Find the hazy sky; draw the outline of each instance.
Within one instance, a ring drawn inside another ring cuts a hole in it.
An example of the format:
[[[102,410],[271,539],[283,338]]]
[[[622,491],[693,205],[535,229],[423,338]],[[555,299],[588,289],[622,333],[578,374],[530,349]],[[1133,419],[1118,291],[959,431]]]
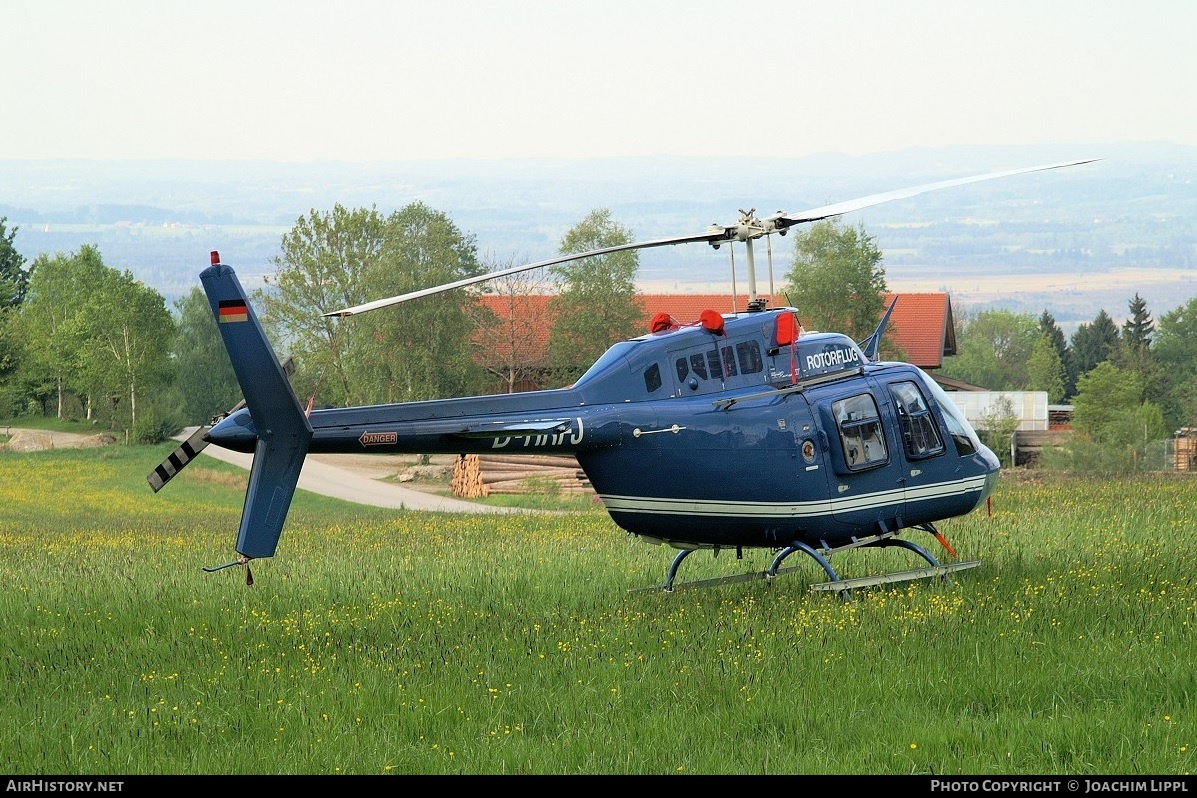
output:
[[[792,0],[764,3],[699,0],[477,0],[320,0],[5,0],[0,6],[4,34],[0,54],[0,159],[91,158],[162,158],[372,161],[439,158],[576,157],[666,154],[796,156],[817,152],[874,153],[925,145],[1097,143],[1149,140],[1197,145],[1197,45],[1197,0]]]

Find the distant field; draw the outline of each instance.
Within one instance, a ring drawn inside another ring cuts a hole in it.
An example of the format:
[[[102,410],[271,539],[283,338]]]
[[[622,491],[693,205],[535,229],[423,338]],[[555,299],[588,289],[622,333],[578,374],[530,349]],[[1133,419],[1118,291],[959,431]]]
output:
[[[955,312],[1004,308],[1037,316],[1047,309],[1067,335],[1079,324],[1091,321],[1103,308],[1119,325],[1125,317],[1130,299],[1137,293],[1147,301],[1153,319],[1186,303],[1197,294],[1197,272],[1181,269],[1124,269],[1084,272],[1064,272],[1017,274],[987,274],[968,269],[954,274],[939,267],[921,270],[917,267],[898,266],[886,271],[889,290],[900,293],[948,292]],[[687,284],[685,293],[725,293],[728,289],[722,282]],[[651,282],[639,284],[643,293],[681,293],[675,283]],[[758,281],[758,292],[768,293],[768,282]]]
[[[1061,325],[1091,321],[1102,308],[1119,323],[1124,318],[1131,298],[1137,293],[1146,300],[1154,319],[1184,304],[1197,294],[1197,275],[1192,270],[1172,269],[1123,269],[1091,272],[1002,275],[973,274],[908,276],[903,268],[902,277],[886,275],[889,288],[897,292],[948,292],[954,309],[1007,307],[1017,312],[1030,312],[1037,315],[1048,309]]]
[[[556,254],[562,234],[594,208],[605,207],[641,241],[695,232],[711,222],[733,222],[738,209],[796,210],[938,179],[1072,159],[1077,146],[1035,148],[920,148],[865,157],[821,156],[794,158],[515,159],[480,162],[309,163],[179,162],[4,162],[0,171],[0,214],[19,230],[14,245],[29,261],[44,253],[69,252],[88,242],[100,246],[106,265],[128,270],[172,301],[192,290],[215,248],[245,281],[271,273],[282,235],[308,210],[376,206],[385,213],[418,199],[448,213],[463,231],[475,236],[482,260],[533,262]],[[866,225],[886,254],[887,279],[895,291],[950,289],[957,308],[1002,301],[1036,313],[1049,308],[1060,322],[1090,320],[1101,308],[1118,318],[1138,287],[1156,317],[1195,294],[1189,281],[1161,283],[1163,270],[1192,263],[1197,244],[1197,149],[1151,142],[1101,146],[1103,162],[1074,169],[927,194],[847,214],[844,221]],[[716,253],[702,245],[642,251],[640,277],[652,293],[729,291],[728,247]],[[1043,294],[1023,279],[1007,290],[963,281],[964,276],[1021,266],[1026,272],[1070,274],[1090,265],[1143,271],[1105,272],[1098,282],[1049,286]],[[790,240],[777,239],[755,251],[761,291],[769,284],[767,262],[772,258],[779,282],[793,255]],[[743,247],[736,252],[739,290],[746,288]],[[935,264],[942,274],[915,275],[919,263]]]

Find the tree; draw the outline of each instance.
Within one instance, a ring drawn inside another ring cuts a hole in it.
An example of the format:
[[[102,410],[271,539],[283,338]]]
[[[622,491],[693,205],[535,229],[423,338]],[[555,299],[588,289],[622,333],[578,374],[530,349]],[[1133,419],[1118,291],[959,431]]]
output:
[[[1121,341],[1125,349],[1136,350],[1145,350],[1150,348],[1154,326],[1147,308],[1146,302],[1137,292],[1128,304],[1130,314],[1122,327]]]
[[[365,357],[370,324],[355,319],[326,318],[321,314],[357,305],[375,297],[366,296],[365,273],[380,266],[385,222],[374,208],[349,210],[337,203],[331,212],[319,213],[313,209],[283,236],[280,246],[281,254],[273,259],[275,273],[266,280],[268,290],[257,292],[254,300],[261,309],[262,322],[271,332],[277,346],[293,355],[297,369],[292,378],[299,396],[319,397],[323,403],[338,405],[365,404],[368,397],[365,376],[371,373]]]
[[[294,381],[298,395],[319,398],[321,402],[346,406],[453,396],[473,386],[477,371],[470,358],[475,291],[459,289],[429,296],[370,313],[339,319],[324,318],[321,314],[377,299],[444,284],[481,274],[473,238],[463,234],[446,215],[416,202],[384,218],[373,209],[348,210],[338,204],[331,213],[312,212],[283,237],[283,254],[275,260],[276,272],[269,282],[273,290],[258,294],[265,318],[296,359],[297,371]]]
[[[13,227],[11,231],[6,231],[7,217],[0,217],[0,309],[8,307],[17,307],[23,302],[28,286],[28,274],[23,268],[26,259],[15,249],[13,242],[19,227]]]
[[[1072,353],[1070,378],[1079,386],[1079,378],[1099,364],[1107,360],[1115,350],[1119,340],[1118,329],[1106,311],[1101,309],[1092,323],[1082,323],[1073,334],[1071,340]]]
[[[1171,428],[1197,426],[1197,297],[1159,317],[1151,351],[1162,374],[1166,376],[1168,387],[1164,404],[1165,415]]]
[[[93,409],[85,391],[81,387],[78,360],[78,327],[70,323],[102,280],[106,268],[98,249],[91,245],[83,245],[75,254],[40,255],[31,266],[28,290],[20,312],[20,323],[25,344],[25,357],[20,366],[20,374],[29,395],[40,401],[56,395],[57,417],[64,418],[68,391],[79,391],[89,419]]]
[[[633,249],[571,261],[548,267],[559,293],[552,303],[553,324],[549,339],[550,360],[557,380],[564,384],[571,384],[614,343],[634,335],[643,317],[643,311],[636,301],[635,281],[639,266],[639,255]],[[614,221],[608,209],[595,209],[564,235],[559,251],[563,255],[632,243],[631,232]]]
[[[1035,342],[1027,367],[1027,389],[1047,392],[1049,403],[1059,403],[1064,399],[1066,387],[1067,370],[1049,335],[1041,335]]]
[[[1063,392],[1060,398],[1054,401],[1060,401],[1075,394],[1075,384],[1071,378],[1070,367],[1072,355],[1063,332],[1050,312],[1045,309],[1039,318],[1039,328],[1041,335],[1045,335],[1055,350],[1064,370],[1063,376],[1064,380]]]
[[[207,424],[212,417],[229,410],[241,400],[242,394],[207,298],[201,288],[196,285],[189,294],[175,301],[177,333],[173,350],[174,368],[174,385],[179,394],[183,418],[194,424]]]
[[[386,382],[376,400],[394,402],[458,396],[478,391],[483,377],[473,360],[473,334],[478,322],[477,287],[464,287],[427,296],[371,315],[366,355]],[[463,233],[447,215],[417,201],[390,215],[386,220],[381,258],[365,275],[365,287],[370,296],[385,296],[438,286],[483,274],[474,237]]]
[[[543,344],[543,331],[551,329],[550,316],[547,312],[545,269],[536,269],[516,273],[492,280],[488,285],[497,301],[492,306],[496,308],[493,315],[482,319],[475,338],[477,346],[477,361],[500,381],[504,392],[514,392],[522,386],[538,385],[547,365]],[[504,265],[492,267],[487,271],[500,271],[520,265],[513,260]]]
[[[22,353],[17,311],[24,299],[28,282],[28,274],[23,268],[25,259],[14,247],[13,241],[18,227],[6,232],[7,217],[0,217],[0,415],[12,415],[20,410],[20,389],[16,376]]]
[[[806,329],[843,332],[859,341],[874,333],[884,309],[884,295],[887,290],[881,252],[872,236],[865,232],[863,225],[841,226],[833,220],[816,223],[796,232],[793,265],[786,277],[788,284],[785,288]]]
[[[1041,338],[1035,318],[1029,314],[1017,314],[1005,309],[982,311],[964,322],[957,340],[958,355],[946,358],[942,372],[947,376],[995,391],[1024,390],[1028,383],[1028,365],[1036,343]]]
[[[1137,294],[1129,303],[1130,314],[1124,323],[1118,344],[1111,353],[1110,360],[1121,369],[1135,372],[1139,376],[1142,393],[1139,399],[1144,400],[1150,397],[1158,399],[1167,393],[1167,380],[1151,347],[1154,326],[1144,300]]]
[[[1110,362],[1101,362],[1078,380],[1078,392],[1074,400],[1073,428],[1095,443],[1115,443],[1112,433],[1118,428],[1118,418],[1138,410],[1140,387],[1137,375],[1119,369]]]
[[[175,325],[162,296],[155,290],[137,281],[129,271],[120,272],[108,268],[91,291],[82,307],[69,323],[74,329],[80,345],[77,353],[81,381],[90,396],[106,396],[114,405],[127,399],[127,416],[120,414],[135,429],[138,424],[138,401],[151,387],[160,386],[169,379],[169,351],[173,344]]]
[[[1071,446],[1075,466],[1080,470],[1129,471],[1148,461],[1149,444],[1163,439],[1166,434],[1162,412],[1156,403],[1139,400],[1142,391],[1137,373],[1120,369],[1108,361],[1098,364],[1079,379],[1073,422],[1075,440]]]
[[[1171,385],[1164,408],[1166,412],[1166,423],[1168,429],[1177,429],[1182,427],[1197,428],[1197,375],[1189,374],[1172,378]]]
[[[1013,402],[1006,396],[998,396],[977,424],[977,431],[980,438],[998,457],[1003,467],[1011,467],[1012,463],[1012,438],[1022,421],[1014,410]]]
[[[18,377],[23,355],[23,342],[19,311],[14,307],[0,308],[0,417],[8,417],[19,415],[24,409],[25,393]]]
[[[1197,376],[1197,298],[1193,298],[1183,305],[1162,315],[1155,334],[1153,350],[1160,363],[1168,370],[1181,377]]]

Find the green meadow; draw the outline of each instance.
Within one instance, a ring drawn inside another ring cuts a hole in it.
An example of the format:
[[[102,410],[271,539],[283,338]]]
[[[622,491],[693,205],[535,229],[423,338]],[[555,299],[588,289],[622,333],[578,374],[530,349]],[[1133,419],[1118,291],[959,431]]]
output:
[[[785,562],[801,568],[776,578],[665,593],[634,589],[662,583],[675,551],[643,543],[618,529],[599,508],[556,514],[456,515],[367,508],[299,493],[276,556],[241,567],[204,572],[233,558],[245,473],[204,456],[156,495],[144,478],[172,445],[0,454],[0,691],[0,763],[13,775],[264,774],[1187,774],[1196,751],[1197,483],[1175,474],[1096,480],[1007,473],[989,508],[940,525],[961,559],[983,561],[949,580],[925,580],[858,590],[851,601],[808,587],[826,578],[810,558],[794,555]],[[773,552],[696,553],[681,566],[679,580],[764,570]],[[838,553],[831,561],[845,578],[921,566],[912,553],[889,549]],[[909,531],[912,540],[951,561],[929,534]]]

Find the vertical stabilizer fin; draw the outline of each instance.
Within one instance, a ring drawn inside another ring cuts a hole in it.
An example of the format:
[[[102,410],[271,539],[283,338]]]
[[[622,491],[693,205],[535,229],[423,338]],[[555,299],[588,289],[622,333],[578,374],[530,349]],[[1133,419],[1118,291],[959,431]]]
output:
[[[236,546],[237,553],[249,558],[269,557],[274,555],[312,435],[312,429],[282,366],[275,354],[232,268],[220,263],[218,253],[212,252],[212,265],[201,273],[200,277],[246,403],[257,438]]]

